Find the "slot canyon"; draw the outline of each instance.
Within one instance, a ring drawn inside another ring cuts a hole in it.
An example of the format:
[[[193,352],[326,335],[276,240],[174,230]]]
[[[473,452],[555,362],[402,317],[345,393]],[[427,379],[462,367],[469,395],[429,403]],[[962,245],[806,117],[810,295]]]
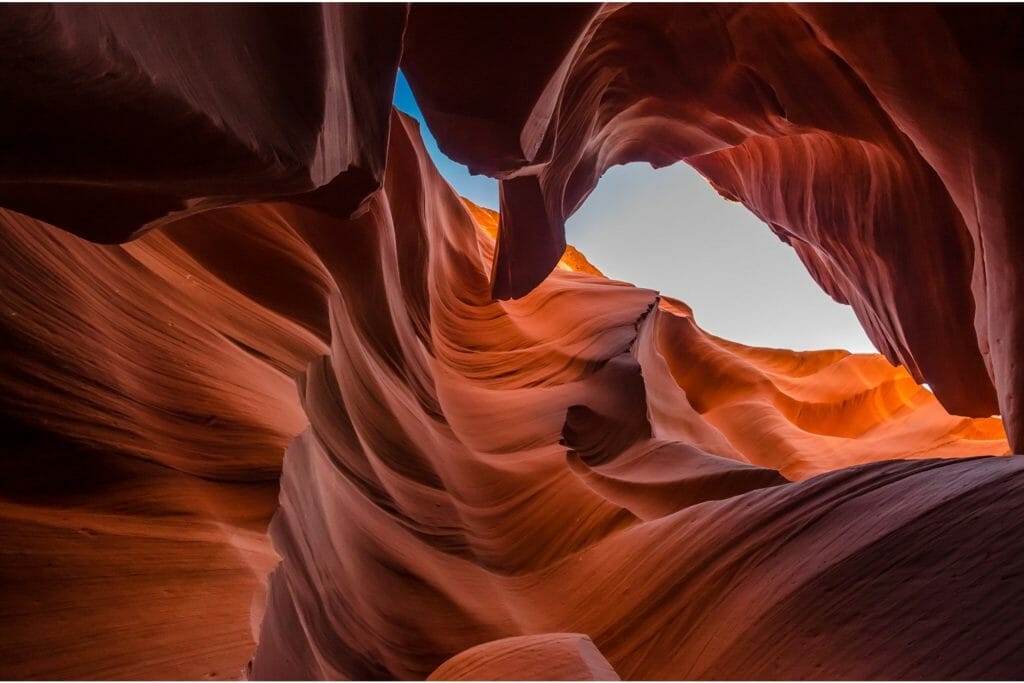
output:
[[[0,6],[0,358],[0,677],[7,679],[533,680],[1020,679],[1024,676],[1024,464],[1024,335],[1024,9],[1018,5],[648,4],[84,4]],[[688,163],[724,198],[741,204],[792,250],[825,294],[851,309],[878,353],[758,348],[706,332],[683,295],[618,281],[565,239],[565,225],[612,166]],[[426,127],[449,159],[499,183],[496,212],[459,195],[424,147]],[[423,124],[392,106],[400,68],[422,111]]]

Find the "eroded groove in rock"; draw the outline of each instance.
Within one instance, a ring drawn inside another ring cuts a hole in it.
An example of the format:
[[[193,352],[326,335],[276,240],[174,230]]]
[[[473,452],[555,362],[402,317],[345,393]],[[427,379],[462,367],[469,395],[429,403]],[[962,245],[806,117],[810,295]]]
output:
[[[10,678],[235,678],[251,652],[262,609],[265,575],[278,561],[264,532],[276,507],[277,483],[284,446],[309,423],[298,400],[293,377],[326,348],[327,308],[311,309],[301,299],[327,285],[327,277],[309,250],[269,207],[234,209],[219,218],[235,227],[227,232],[208,213],[125,246],[96,245],[12,212],[0,211],[5,257],[0,262],[0,353],[4,444],[0,506],[0,571],[4,588],[0,618],[2,673]],[[213,228],[230,255],[230,274],[199,250],[189,253],[190,233],[209,234]],[[258,302],[259,285],[267,278],[267,258],[288,281],[293,301]]]
[[[934,578],[937,549],[974,532],[967,518],[1005,508],[980,494],[999,487],[1012,507],[1021,481],[1016,460],[885,462],[843,470],[793,485],[770,468],[802,477],[829,469],[829,464],[945,452],[1006,452],[998,421],[949,417],[931,395],[879,356],[750,349],[708,336],[697,328],[684,305],[667,299],[649,313],[654,294],[588,274],[558,269],[527,297],[507,303],[489,299],[487,275],[494,245],[428,164],[407,122],[394,126],[386,187],[365,217],[345,226],[295,211],[293,222],[333,236],[360,234],[360,251],[343,277],[386,284],[389,292],[408,292],[407,280],[423,284],[427,299],[332,293],[332,353],[311,365],[302,388],[311,426],[288,450],[272,537],[284,561],[273,574],[259,646],[248,673],[252,678],[425,677],[447,658],[487,640],[554,632],[584,632],[624,678],[724,677],[842,675],[937,675],[953,664],[946,653],[910,664],[872,654],[886,631],[884,614],[857,622],[845,660],[832,657],[828,630],[799,630],[791,652],[760,668],[734,655],[750,629],[792,628],[809,601],[825,621],[874,585],[914,596],[907,616],[939,609],[962,585]],[[855,555],[872,567],[883,540],[925,524],[947,524],[939,535],[899,550],[905,570],[860,570]],[[979,618],[993,606],[979,596],[1000,583],[974,556],[967,561],[980,601],[967,609]],[[920,621],[907,636],[938,643],[960,628],[954,621]],[[1020,664],[979,647],[970,655],[978,671],[1005,672]],[[843,590],[826,589],[816,576],[834,565],[854,573]],[[560,434],[570,448],[583,448],[595,462],[566,463]],[[677,439],[699,434],[704,451]],[[401,267],[412,243],[420,259]],[[928,590],[914,576],[920,572],[937,582]],[[857,441],[877,432],[871,449]],[[621,419],[639,408],[639,420]]]

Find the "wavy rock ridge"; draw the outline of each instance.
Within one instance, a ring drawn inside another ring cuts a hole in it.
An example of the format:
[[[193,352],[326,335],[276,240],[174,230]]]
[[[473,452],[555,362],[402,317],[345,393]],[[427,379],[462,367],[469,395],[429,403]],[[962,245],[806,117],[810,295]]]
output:
[[[894,111],[921,83],[864,52],[893,44],[910,17],[961,48],[946,55],[954,78],[999,61],[1020,22],[1013,11],[985,45],[970,37],[993,24],[928,7],[849,15],[853,33],[823,9],[783,6],[576,6],[547,9],[544,23],[503,7],[501,28],[465,71],[476,97],[441,74],[491,9],[327,7],[323,8],[5,8],[0,33],[14,56],[0,83],[25,134],[3,171],[0,222],[8,252],[0,267],[5,486],[0,492],[0,657],[6,677],[235,677],[244,663],[249,678],[877,678],[1018,678],[1023,667],[1024,542],[1012,531],[1024,505],[1019,458],[970,457],[1011,452],[999,418],[953,416],[913,379],[927,378],[953,412],[989,414],[997,395],[1013,438],[1013,373],[1003,371],[1013,338],[986,347],[985,334],[1015,324],[1015,308],[974,315],[1005,286],[977,280],[1012,264],[1013,250],[982,254],[977,247],[1014,208],[998,188],[973,191],[980,210],[969,221],[948,173],[922,145],[941,121],[921,115],[910,128]],[[744,202],[793,245],[828,293],[849,301],[888,357],[748,348],[704,333],[684,303],[604,277],[561,237],[561,224],[608,165],[634,159],[692,162],[726,194]],[[435,133],[448,152],[502,178],[502,218],[461,200],[436,172],[410,119],[385,112],[399,56]],[[169,157],[145,170],[124,150],[98,155],[90,143],[141,138]],[[49,111],[65,111],[83,124],[59,145],[39,146]],[[99,128],[107,103],[126,99],[139,109],[117,132]],[[993,107],[981,94],[957,104],[965,127]],[[310,36],[298,55],[279,50],[283,31]],[[1019,73],[1008,68],[972,82],[967,94]],[[307,81],[293,79],[292,59],[316,66]],[[230,39],[208,37],[228,18],[240,25]],[[980,150],[1004,128],[963,137]],[[93,244],[40,220],[100,242],[142,235],[123,246]],[[32,88],[43,73],[61,87]],[[257,116],[238,103],[265,103]]]
[[[542,22],[526,6],[503,9],[501,39],[478,41],[491,27],[493,9],[413,6],[406,34],[403,68],[442,149],[454,159],[501,179],[503,228],[494,273],[494,291],[498,297],[521,296],[547,275],[564,247],[564,220],[582,203],[607,167],[636,160],[664,166],[682,159],[693,165],[727,197],[743,203],[794,248],[824,291],[852,306],[873,343],[895,364],[903,364],[918,381],[928,381],[950,412],[979,416],[1002,414],[1012,443],[1021,448],[1018,397],[1022,396],[1021,319],[1014,303],[1024,278],[1015,263],[1022,246],[1012,226],[1020,222],[1024,205],[1019,195],[1024,143],[1017,124],[1023,75],[1018,46],[1024,34],[1024,17],[1018,8],[940,6],[836,7],[817,5],[682,5],[665,7],[638,4],[569,6],[549,10]],[[458,69],[458,85],[443,76]],[[474,60],[462,60],[471,41]]]

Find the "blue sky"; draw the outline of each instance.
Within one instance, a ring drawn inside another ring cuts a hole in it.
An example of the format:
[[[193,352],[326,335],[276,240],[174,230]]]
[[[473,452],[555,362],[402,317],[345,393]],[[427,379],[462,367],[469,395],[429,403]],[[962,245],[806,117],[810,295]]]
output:
[[[837,348],[858,352],[875,352],[850,307],[834,301],[817,286],[794,252],[741,204],[724,200],[697,171],[683,162],[658,170],[638,163],[610,168],[580,210],[567,221],[567,238],[607,275],[662,291],[691,305],[698,324],[713,334],[746,344],[803,350]]]
[[[742,205],[723,200],[697,172],[683,162],[658,171],[640,163],[610,168],[580,210],[566,222],[567,239],[608,276],[654,289],[690,304],[698,323],[708,332],[745,344],[803,350],[841,348],[856,352],[875,352],[850,307],[834,302],[816,285],[793,251]],[[426,147],[438,169],[458,193],[492,210],[498,207],[497,181],[487,177],[471,175],[465,167],[443,156],[425,123],[404,76],[400,71],[394,100],[395,106],[419,120]]]
[[[466,167],[449,159],[439,149],[435,139],[425,124],[422,114],[403,73],[399,71],[394,100],[394,105],[400,110],[416,118],[421,123],[421,132],[425,145],[435,164],[445,178],[456,190],[461,195],[480,205],[496,210],[498,209],[498,181],[486,176],[472,176]]]

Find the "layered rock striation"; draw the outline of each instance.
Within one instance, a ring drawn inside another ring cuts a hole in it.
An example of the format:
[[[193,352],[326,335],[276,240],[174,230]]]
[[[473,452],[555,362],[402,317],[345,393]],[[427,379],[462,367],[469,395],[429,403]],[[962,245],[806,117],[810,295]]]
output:
[[[12,58],[0,67],[5,155],[1,166],[0,401],[5,436],[0,511],[0,674],[16,678],[568,678],[1015,678],[1023,671],[1024,541],[1014,532],[1024,504],[1022,464],[1008,453],[1018,443],[1015,219],[1020,137],[1009,122],[1020,92],[1020,13],[1012,8],[721,6],[580,5],[551,7],[284,7],[17,6],[0,10],[0,35]],[[744,203],[795,249],[826,292],[852,306],[883,355],[751,348],[706,334],[684,302],[608,278],[564,242],[562,226],[608,166],[638,159],[664,165],[682,159],[698,168],[727,197]],[[400,62],[443,150],[502,181],[501,217],[461,199],[435,170],[413,121],[388,105]]]

